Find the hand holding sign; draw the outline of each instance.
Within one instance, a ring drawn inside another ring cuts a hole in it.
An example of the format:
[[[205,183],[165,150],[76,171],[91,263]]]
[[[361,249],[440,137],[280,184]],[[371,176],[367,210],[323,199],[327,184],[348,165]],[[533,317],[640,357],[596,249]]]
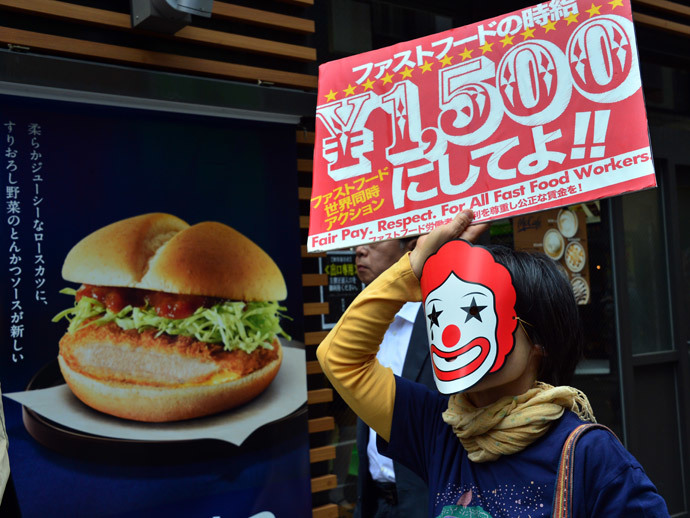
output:
[[[474,215],[473,211],[469,210],[465,210],[459,214],[449,223],[434,229],[430,234],[420,237],[415,248],[410,255],[410,263],[413,271],[418,278],[420,278],[424,263],[429,256],[434,253],[445,243],[451,240],[459,238],[474,243],[483,232],[488,228],[489,224],[481,224],[471,225]]]

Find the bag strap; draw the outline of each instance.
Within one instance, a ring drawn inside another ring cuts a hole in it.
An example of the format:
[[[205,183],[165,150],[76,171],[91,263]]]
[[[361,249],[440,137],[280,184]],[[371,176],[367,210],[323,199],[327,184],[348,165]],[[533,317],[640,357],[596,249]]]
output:
[[[597,429],[601,429],[606,430],[616,437],[610,429],[603,425],[595,423],[585,423],[574,429],[565,441],[561,454],[554,493],[552,518],[571,518],[573,515],[572,511],[573,501],[573,487],[574,453],[576,444],[580,437],[590,430]]]

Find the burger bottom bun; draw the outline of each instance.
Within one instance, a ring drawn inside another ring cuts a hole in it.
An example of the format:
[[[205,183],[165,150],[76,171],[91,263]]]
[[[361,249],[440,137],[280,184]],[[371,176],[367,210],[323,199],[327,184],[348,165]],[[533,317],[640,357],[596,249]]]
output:
[[[62,356],[58,356],[59,365],[65,381],[75,395],[85,404],[99,411],[122,418],[147,422],[162,422],[183,420],[210,415],[241,405],[253,399],[265,390],[277,374],[283,357],[282,348],[276,338],[273,343],[278,350],[278,357],[260,369],[238,379],[220,383],[162,387],[116,381],[97,379],[78,372],[69,366]]]

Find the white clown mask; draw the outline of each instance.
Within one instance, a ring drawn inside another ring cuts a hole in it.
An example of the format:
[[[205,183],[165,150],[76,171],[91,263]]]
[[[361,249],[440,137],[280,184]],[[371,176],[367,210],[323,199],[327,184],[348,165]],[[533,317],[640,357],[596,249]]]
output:
[[[487,374],[499,370],[514,345],[513,332],[516,326],[514,306],[516,298],[510,274],[506,268],[496,262],[488,250],[461,240],[457,240],[445,244],[439,251],[428,259],[423,268],[421,280],[433,373],[438,390],[444,394],[451,394],[465,391],[475,385]]]
[[[498,351],[496,332],[498,320],[495,309],[494,295],[489,288],[480,284],[469,283],[452,274],[443,284],[429,294],[425,303],[427,315],[427,331],[429,339],[431,358],[437,388],[441,393],[448,394],[464,391],[474,385],[493,367]]]

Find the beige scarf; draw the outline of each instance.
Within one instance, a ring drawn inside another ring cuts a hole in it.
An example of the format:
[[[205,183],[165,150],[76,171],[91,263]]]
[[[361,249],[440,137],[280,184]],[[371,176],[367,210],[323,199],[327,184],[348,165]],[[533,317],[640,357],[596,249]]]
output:
[[[454,432],[468,452],[469,459],[474,462],[484,462],[496,460],[502,455],[510,455],[521,451],[547,432],[552,422],[560,418],[567,408],[584,420],[596,422],[589,401],[584,393],[574,388],[566,386],[555,387],[541,382],[536,382],[533,388],[521,395],[505,397],[486,407],[479,408],[472,405],[464,394],[456,394],[450,397],[448,408],[442,415],[444,421],[452,427]]]

